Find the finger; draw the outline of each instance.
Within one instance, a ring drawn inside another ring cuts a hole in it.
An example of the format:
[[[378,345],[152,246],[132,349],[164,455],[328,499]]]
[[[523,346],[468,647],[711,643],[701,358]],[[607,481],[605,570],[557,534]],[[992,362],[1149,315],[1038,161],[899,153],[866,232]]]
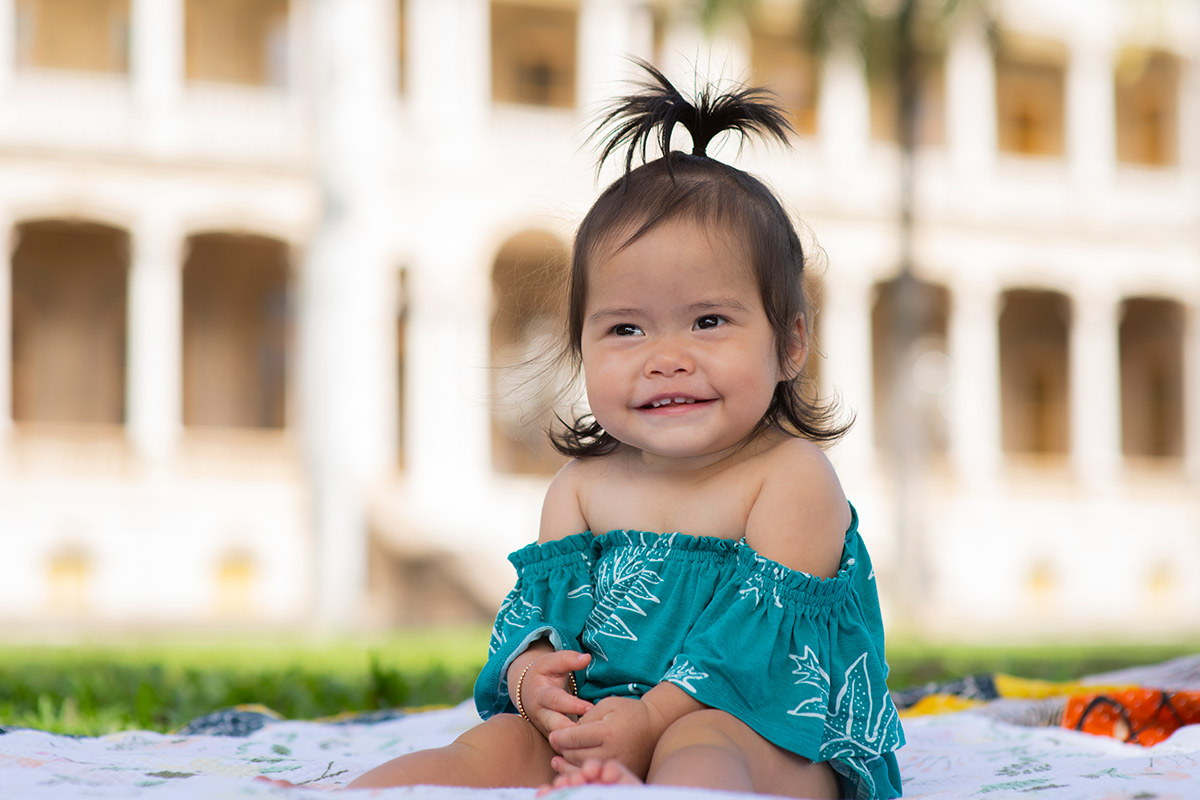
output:
[[[578,750],[600,746],[604,740],[604,727],[598,724],[573,724],[572,726],[554,731],[550,737],[550,743],[556,751],[562,753],[567,750]]]
[[[579,720],[580,724],[593,724],[601,722],[608,716],[609,710],[594,705],[583,714],[581,715]]]
[[[576,750],[566,749],[560,753],[560,757],[570,764],[577,766],[582,770],[588,763],[602,764],[606,754],[602,747],[592,747]],[[580,775],[587,775],[584,771]],[[589,777],[589,781],[594,780]]]
[[[575,725],[575,718],[584,714],[591,708],[591,704],[578,698],[556,687],[545,687],[539,689],[535,697],[535,702],[528,703],[531,716],[534,716],[541,722],[544,732],[548,732]]]
[[[545,709],[537,716],[547,735],[572,727],[579,724],[567,716],[549,709]]]
[[[564,677],[568,673],[584,669],[591,660],[591,655],[571,650],[560,650],[542,657],[545,664],[544,673]]]
[[[558,712],[568,715],[582,716],[592,709],[593,704],[557,687],[549,687],[541,698],[544,706]]]

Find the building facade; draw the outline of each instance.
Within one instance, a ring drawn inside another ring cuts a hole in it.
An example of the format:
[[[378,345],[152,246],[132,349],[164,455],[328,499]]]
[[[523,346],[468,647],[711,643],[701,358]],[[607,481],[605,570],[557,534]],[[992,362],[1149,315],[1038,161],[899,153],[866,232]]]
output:
[[[798,132],[791,150],[730,144],[720,154],[768,180],[808,232],[818,310],[814,376],[857,417],[852,433],[829,453],[862,517],[892,615],[941,636],[1097,634],[1134,626],[1149,635],[1197,631],[1200,621],[1200,302],[1200,7],[1184,0],[996,2],[990,16],[960,13],[941,43],[930,43],[915,165],[910,281],[902,288],[895,94],[848,44],[836,43],[819,59],[797,44],[796,3],[774,0],[704,31],[688,1],[603,0],[0,0],[0,253],[0,538],[0,625],[17,628],[236,624],[339,627],[486,617],[513,579],[503,556],[535,537],[541,494],[559,461],[542,441],[553,390],[517,368],[553,341],[557,278],[565,267],[572,230],[612,170],[597,178],[586,138],[595,110],[636,75],[626,56],[649,58],[688,88],[692,73],[764,82],[780,93]],[[916,349],[896,356],[891,333],[902,297],[916,298]]]

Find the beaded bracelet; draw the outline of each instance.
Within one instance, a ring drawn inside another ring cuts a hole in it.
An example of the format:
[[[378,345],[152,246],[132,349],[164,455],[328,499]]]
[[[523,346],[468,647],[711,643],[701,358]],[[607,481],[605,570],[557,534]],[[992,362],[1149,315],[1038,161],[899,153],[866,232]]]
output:
[[[515,702],[519,715],[532,724],[531,720],[524,709],[522,699],[522,692],[523,682],[534,662],[530,662],[523,670],[518,679],[515,694]],[[571,693],[578,696],[578,690],[576,680],[572,672],[568,672],[567,676]]]

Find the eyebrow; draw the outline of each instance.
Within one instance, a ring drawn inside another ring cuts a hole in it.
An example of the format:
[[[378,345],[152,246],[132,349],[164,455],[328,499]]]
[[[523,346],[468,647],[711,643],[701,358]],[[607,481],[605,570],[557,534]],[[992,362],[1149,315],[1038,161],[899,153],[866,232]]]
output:
[[[709,300],[702,301],[688,305],[688,310],[696,314],[718,310],[729,310],[746,311],[747,307],[744,303],[732,298],[716,298]],[[594,324],[609,320],[626,318],[631,317],[643,312],[642,308],[632,307],[600,309],[587,317],[585,324]]]
[[[731,309],[741,311],[747,311],[747,305],[733,298],[716,298],[711,300],[695,303],[688,307],[694,312],[699,312],[712,310]]]
[[[593,324],[607,320],[631,317],[639,313],[641,309],[633,308],[609,308],[607,309],[601,309],[588,316],[586,320],[586,324]]]

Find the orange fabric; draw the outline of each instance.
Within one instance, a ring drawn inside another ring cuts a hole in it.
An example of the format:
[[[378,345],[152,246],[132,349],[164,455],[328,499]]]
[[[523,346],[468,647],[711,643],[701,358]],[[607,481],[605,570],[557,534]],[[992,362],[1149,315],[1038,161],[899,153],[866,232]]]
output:
[[[1200,691],[1165,692],[1153,689],[1135,688],[1125,690],[1074,695],[1068,699],[1063,718],[1063,726],[1094,734],[1109,736],[1126,742],[1149,746],[1164,740],[1181,726],[1200,723]]]

